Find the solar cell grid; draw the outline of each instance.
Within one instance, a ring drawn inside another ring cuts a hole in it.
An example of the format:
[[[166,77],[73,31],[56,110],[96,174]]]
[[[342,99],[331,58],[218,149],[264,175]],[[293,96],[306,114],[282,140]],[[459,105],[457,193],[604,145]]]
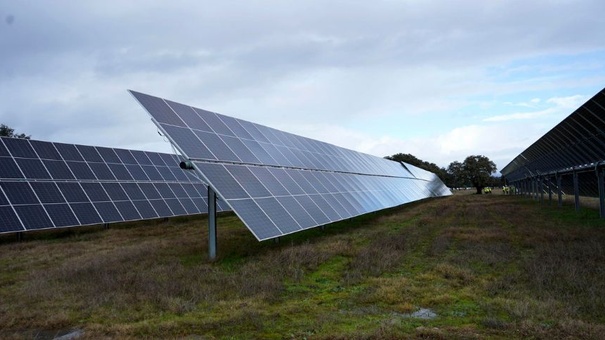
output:
[[[176,155],[121,149],[117,149],[20,139],[0,138],[0,165],[0,206],[8,208],[0,210],[0,221],[4,221],[5,226],[0,228],[0,232],[9,232],[73,226],[202,213],[207,212],[207,205],[204,199],[207,189],[197,176],[179,168],[179,160]],[[222,204],[219,211],[230,207]],[[20,216],[27,213],[41,216]],[[162,188],[160,194],[155,186]],[[148,199],[155,200],[152,206]],[[139,187],[145,187],[145,194]]]
[[[56,160],[62,160],[61,156],[55,147],[52,143],[38,141],[34,140],[29,140],[30,143],[39,157],[39,158],[43,159]]]
[[[152,117],[157,126],[166,133],[185,157],[193,161],[201,178],[208,182],[223,200],[219,204],[228,204],[259,240],[266,239],[327,223],[390,207],[426,197],[452,194],[435,175],[411,166],[409,171],[399,163],[357,152],[246,121],[131,91]]]
[[[57,143],[53,143],[56,149],[57,149],[61,156],[63,160],[70,161],[84,161],[84,159],[78,150],[75,145],[69,144]]]
[[[12,157],[35,158],[37,157],[35,152],[27,140],[24,142],[16,138],[4,138],[4,143],[12,156]]]
[[[22,171],[25,177],[29,179],[50,179],[51,176],[46,169],[41,160],[36,159],[15,158],[16,161],[19,167]]]
[[[50,204],[44,206],[52,222],[55,227],[67,227],[77,225],[79,224],[79,222],[68,204]]]
[[[65,199],[58,188],[55,183],[51,182],[32,182],[31,185],[35,193],[42,203],[64,203]]]

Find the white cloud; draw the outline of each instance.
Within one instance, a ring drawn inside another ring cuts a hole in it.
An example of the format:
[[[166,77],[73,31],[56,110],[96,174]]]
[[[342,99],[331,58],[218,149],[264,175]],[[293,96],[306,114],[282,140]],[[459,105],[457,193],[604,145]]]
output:
[[[359,2],[325,1],[288,2],[255,0],[243,3],[198,1],[148,2],[143,6],[119,2],[76,2],[55,0],[52,6],[38,6],[25,2],[9,2],[0,14],[13,15],[12,25],[0,24],[0,103],[0,121],[39,139],[110,146],[167,150],[146,114],[125,91],[132,89],[201,107],[380,156],[403,152],[444,166],[474,153],[502,159],[515,157],[531,141],[575,109],[605,84],[605,54],[602,43],[604,1],[596,0],[550,2],[536,1],[483,2],[466,0],[449,3],[406,1]]]

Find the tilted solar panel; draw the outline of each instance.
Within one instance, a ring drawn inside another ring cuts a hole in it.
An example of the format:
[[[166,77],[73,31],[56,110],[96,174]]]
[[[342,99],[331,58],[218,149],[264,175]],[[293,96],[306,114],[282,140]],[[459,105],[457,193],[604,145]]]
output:
[[[0,233],[129,221],[203,213],[207,212],[207,187],[194,173],[179,168],[179,158],[175,155],[141,151],[59,143],[1,137],[0,142]],[[219,210],[229,210],[224,203],[219,202]]]
[[[137,92],[130,91],[148,112],[157,126],[181,153],[193,163],[200,174],[240,218],[258,240],[265,240],[367,213],[430,197],[450,195],[450,191],[434,174],[412,166],[361,153],[257,124]]]

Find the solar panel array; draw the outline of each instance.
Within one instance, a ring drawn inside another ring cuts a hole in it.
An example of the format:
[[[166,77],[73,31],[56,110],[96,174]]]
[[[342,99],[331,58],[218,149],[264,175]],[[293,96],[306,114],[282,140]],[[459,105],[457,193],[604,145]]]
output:
[[[501,170],[501,174],[510,182],[515,182],[530,177],[541,176],[571,171],[579,168],[592,169],[596,164],[605,160],[605,89],[603,89],[538,140],[520,154]],[[596,184],[596,176],[588,176],[587,179]]]
[[[140,151],[9,138],[0,138],[0,233],[14,232],[148,219],[203,213],[207,212],[207,187],[193,172],[179,169],[179,160],[176,155]],[[220,202],[219,210],[227,210]]]
[[[188,158],[206,181],[240,218],[258,240],[265,240],[421,199],[452,194],[436,175],[416,167],[361,153],[257,124],[137,92],[130,91],[152,117],[153,121],[183,155]]]

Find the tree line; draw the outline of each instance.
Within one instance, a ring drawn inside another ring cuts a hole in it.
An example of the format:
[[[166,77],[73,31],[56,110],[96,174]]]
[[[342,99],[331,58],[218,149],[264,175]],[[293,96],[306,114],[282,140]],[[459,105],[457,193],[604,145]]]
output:
[[[14,129],[4,124],[0,124],[0,136],[5,137],[15,138],[30,139],[31,136],[21,133],[19,134],[15,133]]]
[[[503,186],[502,178],[492,176],[497,170],[495,163],[485,156],[481,155],[472,155],[467,157],[461,162],[457,161],[451,162],[447,168],[437,166],[436,164],[421,160],[410,154],[398,153],[394,155],[385,157],[387,159],[400,162],[404,162],[434,173],[450,188],[461,188],[474,187],[479,195],[482,193],[483,188],[488,187]]]

